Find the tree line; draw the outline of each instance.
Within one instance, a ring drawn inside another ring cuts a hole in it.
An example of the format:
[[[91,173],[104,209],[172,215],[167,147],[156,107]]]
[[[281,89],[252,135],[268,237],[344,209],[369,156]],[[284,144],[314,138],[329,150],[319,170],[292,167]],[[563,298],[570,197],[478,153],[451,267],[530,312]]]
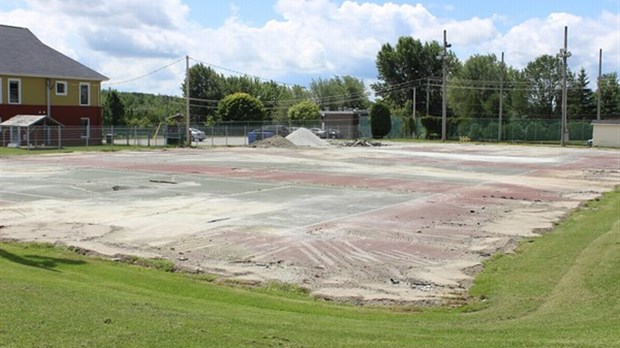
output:
[[[319,120],[321,110],[365,109],[371,104],[363,81],[351,76],[336,76],[332,78],[312,80],[309,89],[298,85],[289,86],[249,76],[226,76],[201,63],[190,67],[189,74],[190,114],[192,123],[201,125],[234,121],[260,121],[281,123],[291,121]],[[167,122],[167,116],[185,113],[185,98],[150,94],[121,92],[114,90],[103,90],[104,124],[144,126]],[[185,96],[185,81],[180,87]]]
[[[395,45],[385,42],[377,54],[376,61],[378,82],[370,85],[376,96],[375,101],[370,101],[368,91],[362,80],[352,76],[336,76],[332,78],[312,80],[309,87],[285,85],[251,76],[226,76],[201,63],[191,67],[189,73],[190,112],[192,123],[203,124],[232,121],[258,121],[278,123],[320,118],[320,110],[367,109],[377,100],[387,105],[392,116],[403,118],[407,131],[414,132],[416,126],[411,120],[414,108],[426,128],[436,128],[436,118],[442,114],[442,95],[441,91],[443,62],[439,57],[444,49],[437,41],[424,43],[412,37],[400,37]],[[559,119],[561,110],[563,64],[553,55],[541,55],[530,62],[521,70],[506,65],[493,54],[475,55],[462,62],[450,50],[446,55],[447,83],[447,112],[453,127],[477,119],[493,119],[498,117],[500,96],[505,120],[522,120]],[[144,125],[165,122],[167,116],[177,113],[184,114],[185,98],[138,93],[124,93],[112,90],[104,90],[104,124]],[[601,92],[592,89],[584,68],[577,71],[567,70],[568,92],[567,101],[569,118],[590,120],[596,117],[598,99],[600,94],[602,117],[620,117],[620,85],[617,72],[603,74],[599,83],[594,84]],[[185,81],[180,87],[185,96]]]

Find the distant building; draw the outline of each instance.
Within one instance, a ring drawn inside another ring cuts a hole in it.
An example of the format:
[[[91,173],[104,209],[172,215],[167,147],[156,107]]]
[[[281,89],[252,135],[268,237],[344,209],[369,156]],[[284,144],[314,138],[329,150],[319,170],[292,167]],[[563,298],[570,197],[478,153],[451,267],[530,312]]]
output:
[[[359,129],[360,117],[368,113],[364,110],[354,110],[352,111],[323,111],[321,112],[323,124],[326,131],[330,130],[337,130],[343,139],[355,139],[359,137],[360,133]]]
[[[101,82],[108,80],[108,78],[42,43],[28,28],[0,25],[0,122],[7,121],[17,115],[44,115],[62,125],[62,145],[101,144],[102,111],[101,102]],[[25,131],[18,126],[2,127],[1,143],[4,147],[9,143],[23,144],[26,137]],[[59,140],[50,138],[38,139],[44,143]]]

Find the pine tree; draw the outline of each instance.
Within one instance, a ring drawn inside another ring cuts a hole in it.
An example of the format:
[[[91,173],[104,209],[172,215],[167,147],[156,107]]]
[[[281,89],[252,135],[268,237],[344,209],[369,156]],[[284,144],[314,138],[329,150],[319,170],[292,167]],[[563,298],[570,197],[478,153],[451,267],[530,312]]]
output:
[[[568,116],[572,118],[593,118],[596,113],[596,107],[593,90],[588,87],[589,81],[585,69],[581,68],[576,79],[573,76],[570,80],[570,84],[568,96]]]

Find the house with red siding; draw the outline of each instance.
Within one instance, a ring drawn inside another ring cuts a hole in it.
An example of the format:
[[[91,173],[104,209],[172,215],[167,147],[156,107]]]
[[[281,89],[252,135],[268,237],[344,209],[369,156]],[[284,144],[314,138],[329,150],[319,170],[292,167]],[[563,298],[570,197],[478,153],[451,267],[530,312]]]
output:
[[[17,115],[45,116],[61,127],[60,137],[63,145],[78,145],[101,144],[102,137],[101,130],[103,118],[101,103],[101,84],[107,77],[68,57],[43,43],[28,28],[0,25],[0,123],[4,123]],[[2,126],[0,141],[3,147],[10,143],[22,144],[26,133],[17,126],[7,127]],[[43,144],[58,141],[58,137],[44,138],[40,140]]]

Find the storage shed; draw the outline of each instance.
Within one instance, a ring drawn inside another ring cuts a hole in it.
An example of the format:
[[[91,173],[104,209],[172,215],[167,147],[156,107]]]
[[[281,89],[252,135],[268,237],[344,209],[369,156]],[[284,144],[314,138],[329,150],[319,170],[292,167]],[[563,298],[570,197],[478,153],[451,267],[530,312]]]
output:
[[[592,122],[593,128],[593,135],[592,144],[593,146],[612,147],[616,147],[620,148],[620,119],[615,119],[613,120],[596,120]]]

